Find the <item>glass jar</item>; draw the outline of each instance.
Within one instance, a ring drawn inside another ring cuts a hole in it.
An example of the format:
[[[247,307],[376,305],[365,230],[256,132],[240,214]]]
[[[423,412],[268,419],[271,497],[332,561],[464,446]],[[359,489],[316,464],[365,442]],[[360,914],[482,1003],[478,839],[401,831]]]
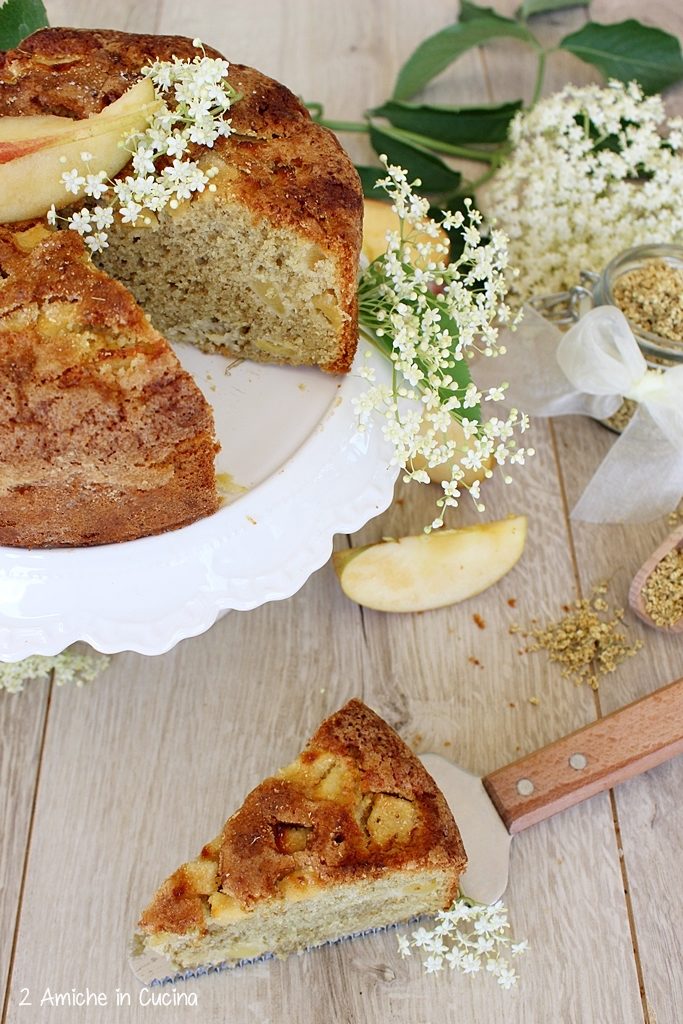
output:
[[[620,308],[614,296],[615,285],[624,274],[637,269],[655,260],[661,261],[673,267],[683,275],[683,246],[668,244],[650,244],[635,247],[621,253],[611,260],[600,275],[594,275],[593,298],[593,305],[613,305]],[[683,363],[683,339],[677,340],[666,338],[643,329],[629,319],[629,323],[640,348],[648,364],[655,368]],[[683,305],[683,292],[679,298]]]
[[[616,284],[623,275],[655,260],[663,261],[683,273],[683,245],[654,243],[642,245],[625,250],[612,259],[601,272],[581,271],[580,282],[565,292],[530,299],[530,305],[545,318],[558,325],[568,328],[593,306],[610,305],[621,308],[615,298],[614,291]],[[683,363],[683,340],[673,340],[650,332],[638,326],[627,316],[636,341],[650,369],[659,369]],[[598,421],[620,433],[628,423],[636,407],[633,401],[626,399],[614,415],[607,420]]]

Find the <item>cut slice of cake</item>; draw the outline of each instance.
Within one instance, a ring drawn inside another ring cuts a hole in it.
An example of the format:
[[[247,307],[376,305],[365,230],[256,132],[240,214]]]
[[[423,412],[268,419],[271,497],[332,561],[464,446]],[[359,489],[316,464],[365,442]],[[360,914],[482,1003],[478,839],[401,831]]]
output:
[[[37,224],[0,226],[0,544],[27,547],[86,545],[118,542],[181,527],[215,511],[220,505],[213,466],[217,446],[210,407],[167,343],[124,287],[93,266],[81,238],[73,232],[53,232]]]
[[[450,906],[467,862],[459,832],[443,796],[419,760],[387,724],[359,700],[353,700],[323,722],[297,759],[253,790],[216,839],[205,846],[197,859],[183,865],[163,883],[140,919],[134,947],[135,956],[162,955],[171,971],[192,969],[203,965],[233,964],[269,953],[281,956],[351,934],[384,926]]]

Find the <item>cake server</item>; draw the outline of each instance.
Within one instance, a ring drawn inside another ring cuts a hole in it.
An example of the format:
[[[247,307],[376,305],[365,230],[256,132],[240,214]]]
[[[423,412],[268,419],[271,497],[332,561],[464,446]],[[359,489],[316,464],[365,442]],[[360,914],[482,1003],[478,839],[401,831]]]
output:
[[[461,880],[462,893],[482,903],[494,903],[503,893],[507,885],[510,841],[515,834],[567,808],[652,768],[683,752],[683,682],[682,678],[643,698],[491,773],[482,779],[457,766],[440,754],[426,752],[419,757],[444,794],[460,830],[468,858],[468,868]]]

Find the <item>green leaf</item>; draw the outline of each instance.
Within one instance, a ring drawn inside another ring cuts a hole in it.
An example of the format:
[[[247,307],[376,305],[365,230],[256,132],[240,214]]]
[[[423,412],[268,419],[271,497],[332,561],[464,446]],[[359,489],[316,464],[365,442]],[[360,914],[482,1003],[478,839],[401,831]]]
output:
[[[683,78],[683,57],[679,40],[674,36],[659,29],[648,27],[633,19],[615,24],[602,24],[591,22],[578,31],[564,38],[559,44],[560,48],[595,66],[608,78],[615,78],[625,82],[636,79],[647,93],[659,92]]]
[[[449,167],[439,158],[424,148],[406,140],[399,129],[389,128],[380,128],[370,125],[370,141],[378,155],[385,154],[388,158],[390,163],[398,165],[405,169],[410,180],[418,177],[421,181],[421,192],[455,191],[460,184],[461,175]]]
[[[408,99],[420,90],[429,82],[469,49],[496,38],[513,37],[537,49],[539,45],[534,36],[525,25],[484,10],[484,15],[449,26],[422,42],[403,66],[397,78],[392,98],[396,100]],[[467,9],[475,5],[468,4]]]
[[[0,8],[0,51],[9,50],[15,47],[34,31],[49,25],[46,10],[41,0],[7,0]]]
[[[461,0],[459,16],[459,22],[464,23],[486,17],[495,18],[504,21],[512,21],[500,14],[492,7],[484,7],[471,2],[468,0]]]
[[[466,107],[425,105],[391,100],[370,112],[374,116],[383,117],[396,127],[408,130],[441,142],[454,145],[471,143],[490,144],[506,141],[509,123],[522,106],[522,100],[493,105],[470,106]]]
[[[518,11],[518,15],[525,19],[538,14],[542,14],[564,9],[578,7],[587,8],[590,4],[590,0],[524,0]]]
[[[356,169],[359,175],[361,182],[364,196],[379,199],[386,198],[386,194],[375,188],[376,181],[382,178],[386,178],[386,170],[382,167],[376,167],[361,165],[356,165]]]

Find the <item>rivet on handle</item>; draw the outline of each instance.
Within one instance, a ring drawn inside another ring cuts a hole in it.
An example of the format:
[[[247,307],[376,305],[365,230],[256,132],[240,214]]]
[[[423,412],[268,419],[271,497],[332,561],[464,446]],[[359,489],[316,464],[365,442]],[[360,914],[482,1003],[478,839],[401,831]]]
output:
[[[522,796],[530,796],[534,791],[534,784],[529,778],[522,778],[516,783],[517,792]]]
[[[583,754],[578,752],[573,754],[569,757],[569,765],[577,771],[586,768],[588,761],[587,757]]]

